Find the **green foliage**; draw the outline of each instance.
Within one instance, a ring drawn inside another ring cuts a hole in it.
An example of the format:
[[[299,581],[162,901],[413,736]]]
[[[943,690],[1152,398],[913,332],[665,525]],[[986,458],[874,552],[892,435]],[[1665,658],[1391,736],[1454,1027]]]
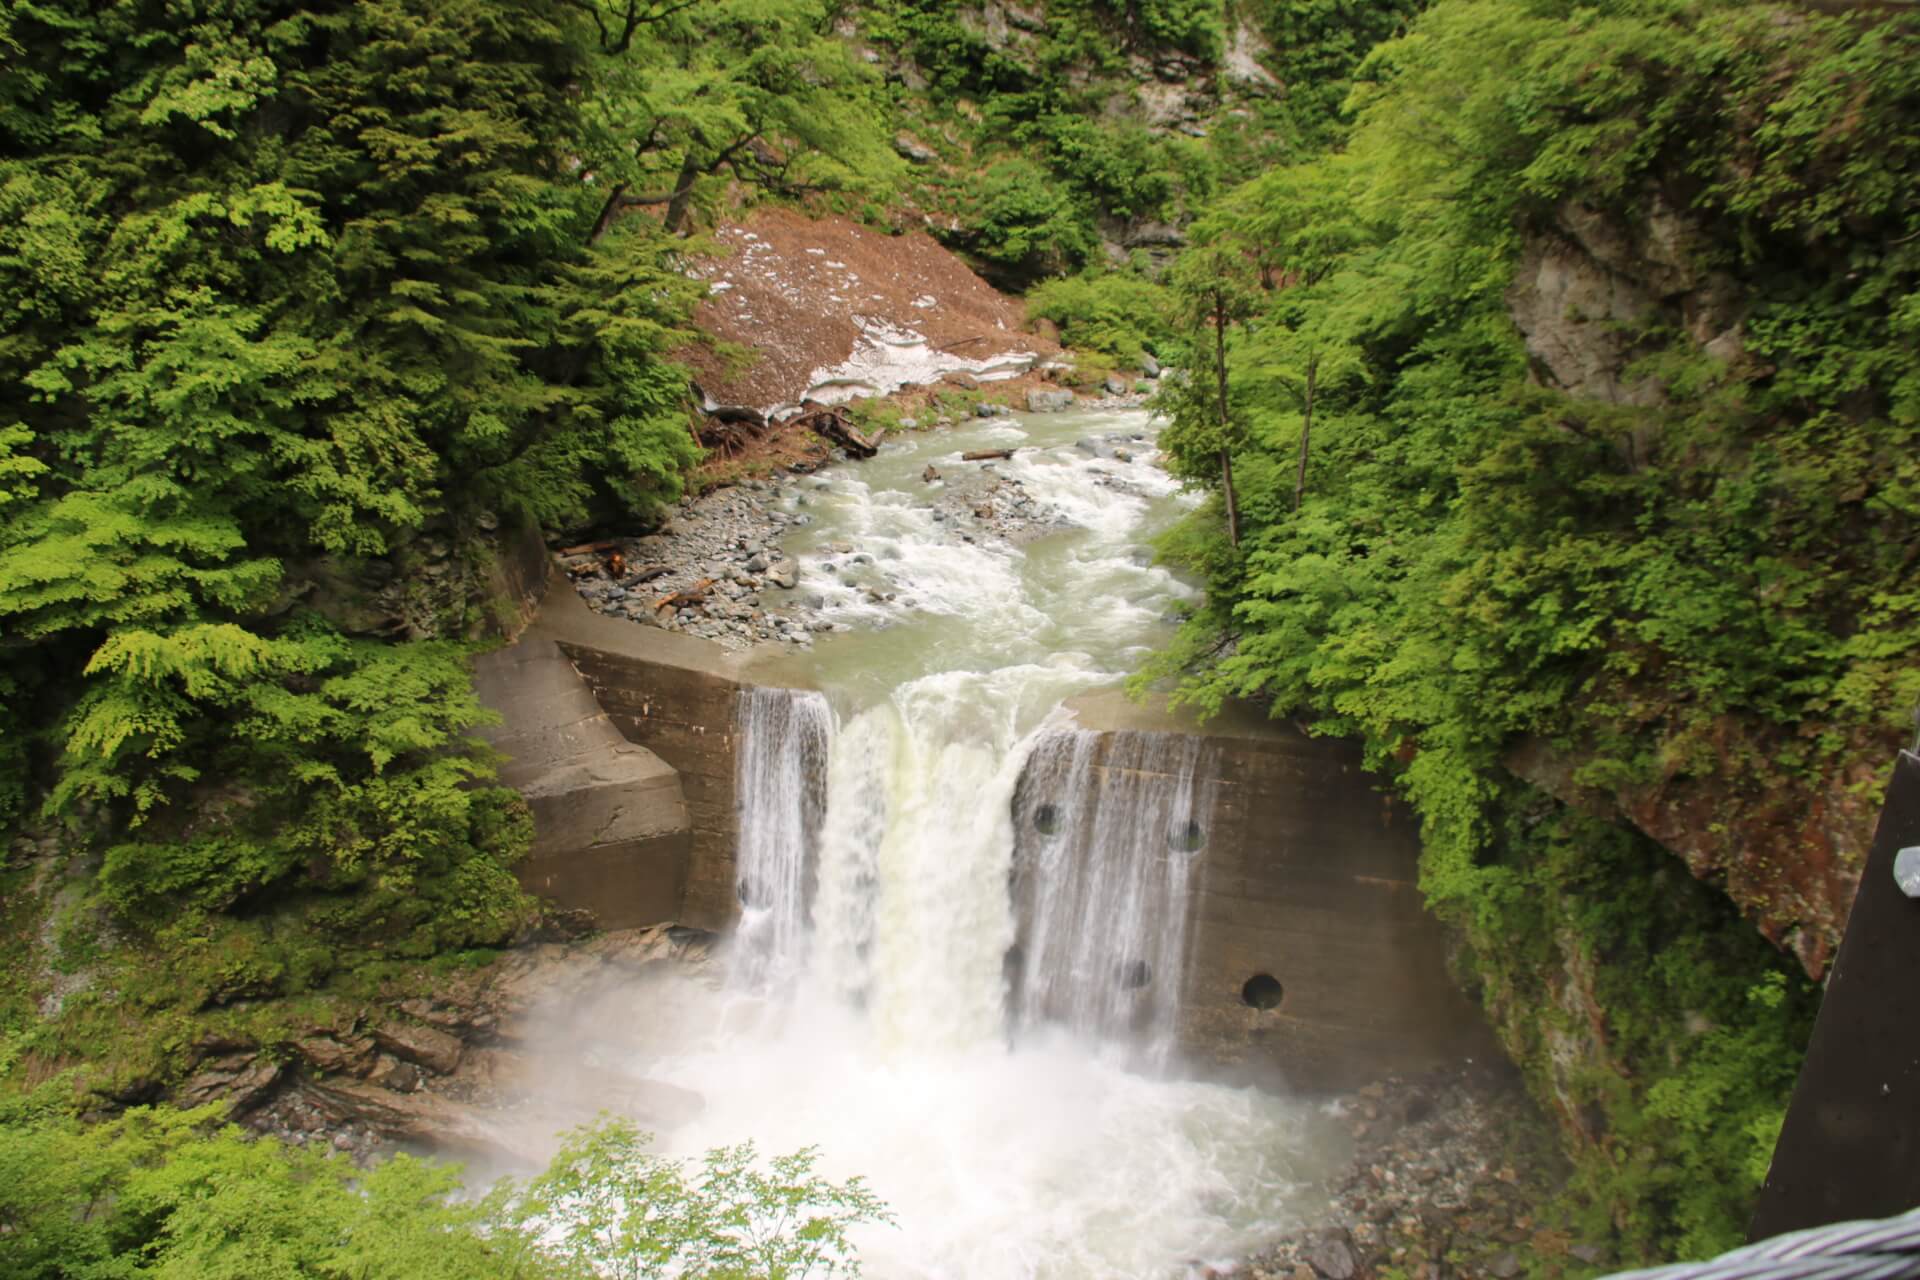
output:
[[[1339,153],[1266,173],[1225,199],[1171,279],[1184,307],[1185,384],[1167,389],[1167,445],[1191,482],[1219,487],[1227,448],[1244,537],[1228,547],[1213,503],[1180,535],[1182,556],[1209,576],[1210,601],[1148,677],[1187,671],[1181,695],[1209,708],[1232,696],[1255,697],[1323,732],[1358,737],[1417,805],[1426,830],[1425,891],[1475,947],[1498,1018],[1541,1089],[1572,1088],[1612,1138],[1582,1155],[1586,1194],[1646,1256],[1712,1250],[1732,1238],[1807,1022],[1804,991],[1750,1007],[1745,996],[1769,966],[1730,912],[1663,915],[1665,934],[1645,935],[1603,909],[1610,896],[1633,902],[1659,859],[1605,851],[1616,834],[1560,815],[1547,836],[1512,829],[1532,809],[1502,768],[1516,745],[1546,745],[1578,764],[1571,783],[1608,791],[1647,783],[1712,785],[1735,813],[1782,793],[1813,795],[1886,758],[1920,689],[1920,599],[1911,590],[1920,486],[1910,298],[1920,285],[1920,210],[1905,179],[1920,122],[1920,24],[1908,15],[1834,17],[1751,5],[1634,3],[1600,10],[1508,0],[1441,0],[1365,62],[1351,141]],[[1622,384],[1651,390],[1615,402],[1542,387],[1507,309],[1523,248],[1612,238],[1614,272],[1643,273],[1668,298],[1628,332]],[[1555,1083],[1538,1071],[1552,1054],[1529,1028],[1555,997],[1525,974],[1591,968],[1595,1013],[1618,1069],[1611,1080]],[[1216,349],[1206,300],[1226,290],[1230,412],[1224,425],[1202,376]],[[1715,348],[1697,309],[1710,295],[1735,299],[1744,353]],[[1292,502],[1309,366],[1318,372],[1303,503]],[[1692,1011],[1712,1026],[1674,1057],[1663,1042]]]
[[[1564,1199],[1592,1237],[1612,1235],[1624,1257],[1704,1258],[1738,1245],[1767,1166],[1818,1001],[1818,988],[1785,968],[1763,940],[1710,888],[1692,879],[1670,854],[1636,834],[1573,812],[1510,783],[1498,784],[1483,844],[1472,864],[1428,873],[1423,882],[1437,911],[1461,927],[1468,945],[1462,975],[1479,988],[1492,1020],[1539,1096],[1564,1118],[1575,1143],[1575,1178]]]
[[[363,1174],[348,1161],[250,1138],[234,1127],[215,1127],[214,1109],[185,1112],[139,1108],[89,1129],[30,1104],[0,1118],[0,1167],[7,1177],[0,1198],[0,1227],[9,1239],[0,1274],[10,1280],[104,1280],[137,1277],[213,1280],[263,1277],[491,1277],[557,1275],[558,1271],[502,1267],[476,1210],[447,1200],[458,1185],[455,1171],[401,1156]]]
[[[496,1211],[535,1235],[552,1225],[560,1227],[550,1248],[582,1275],[608,1275],[634,1280],[674,1277],[765,1277],[772,1280],[859,1273],[848,1231],[862,1224],[890,1221],[884,1205],[856,1178],[839,1185],[815,1173],[816,1152],[811,1148],[762,1163],[751,1143],[710,1151],[692,1175],[684,1164],[647,1153],[648,1136],[626,1121],[612,1120],[572,1133],[545,1173],[522,1187],[510,1185],[493,1194]]]
[[[1011,129],[1016,140],[1040,142],[1051,166],[1071,188],[1086,194],[1096,208],[1120,218],[1153,218],[1167,216],[1176,192],[1175,172],[1161,145],[1148,130],[1137,124],[1098,121],[1080,113],[1052,112]]]
[[[500,941],[522,917],[508,867],[527,837],[525,813],[509,791],[472,785],[486,773],[463,734],[482,718],[458,646],[430,643],[401,646],[347,639],[312,621],[263,643],[236,627],[192,629],[172,637],[120,631],[96,654],[88,672],[110,672],[80,700],[68,746],[71,762],[50,804],[125,802],[130,837],[107,848],[97,884],[104,900],[131,918],[160,923],[186,905],[205,911],[226,910],[267,888],[351,893],[352,908],[331,908],[327,921],[343,930],[368,929],[418,948]],[[184,823],[155,819],[173,782],[194,783],[203,775],[219,781],[197,793],[194,812]],[[217,659],[201,641],[208,629],[235,646],[235,655]]]
[[[1142,33],[1150,43],[1176,48],[1209,61],[1218,57],[1222,50],[1224,39],[1222,19],[1223,7],[1215,0],[1127,0],[1121,5],[1110,1],[1106,6],[1123,19],[1130,31]]]
[[[944,135],[971,153],[971,161],[956,173],[930,174],[921,197],[954,219],[942,235],[1006,287],[1025,289],[1047,276],[1078,270],[1099,250],[1101,234],[1113,235],[1130,223],[1178,223],[1200,211],[1217,192],[1223,167],[1203,127],[1180,132],[1154,113],[1161,79],[1185,80],[1196,101],[1209,101],[1225,47],[1225,9],[1211,0],[1050,0],[1033,19],[1015,14],[999,24],[933,0],[871,0],[857,7],[861,34],[913,66],[907,82],[925,88],[895,90],[897,116],[927,136]]]
[[[679,1164],[644,1153],[644,1137],[617,1120],[573,1133],[549,1170],[524,1188],[509,1185],[480,1200],[460,1198],[459,1169],[401,1155],[363,1172],[344,1157],[287,1147],[218,1124],[213,1108],[184,1112],[137,1108],[101,1125],[83,1128],[40,1102],[0,1104],[0,1232],[9,1242],[0,1264],[4,1280],[256,1280],[260,1277],[313,1277],[325,1280],[580,1280],[597,1276],[803,1279],[858,1271],[845,1232],[864,1222],[885,1221],[884,1207],[856,1180],[839,1185],[814,1174],[811,1151],[777,1158],[762,1166],[749,1146],[714,1151],[693,1178]]]
[[[1359,68],[1376,45],[1396,35],[1425,5],[1417,0],[1274,0],[1248,7],[1248,15],[1272,49],[1266,65],[1286,89],[1275,104],[1262,104],[1260,127],[1265,136],[1291,145],[1289,159],[1319,150],[1338,138],[1345,103]]]
[[[646,3],[641,0],[584,0],[599,36],[591,69],[596,90],[585,102],[575,140],[596,187],[606,192],[608,215],[636,206],[662,208],[667,229],[685,231],[694,206],[714,207],[731,180],[789,197],[832,191],[863,197],[885,196],[902,165],[888,145],[878,77],[833,30],[836,7],[818,0],[726,0],[692,5]]]
[[[975,228],[973,250],[977,255],[1008,270],[1017,279],[1029,280],[1073,268],[1097,251],[1098,244],[1087,209],[1035,164],[1012,158],[993,165],[973,183],[968,202],[969,217]]]
[[[1170,300],[1164,287],[1144,277],[1126,272],[1090,272],[1046,281],[1027,294],[1029,315],[1058,325],[1064,345],[1077,349],[1102,352],[1129,366],[1138,367],[1144,355],[1171,351],[1174,331],[1169,319]]]
[[[831,31],[832,7],[812,0],[546,6],[515,0],[343,0],[296,12],[247,0],[185,19],[136,0],[99,7],[59,1],[9,10],[0,23],[9,72],[0,95],[0,790],[0,828],[27,820],[54,829],[85,878],[67,887],[58,962],[88,979],[44,1026],[9,995],[0,1021],[40,1063],[91,1058],[85,1086],[104,1098],[173,1082],[194,1032],[247,1001],[351,985],[387,962],[508,943],[532,913],[510,870],[530,838],[526,806],[492,779],[465,659],[490,622],[487,572],[503,529],[563,528],[609,517],[645,520],[675,498],[700,451],[689,428],[687,375],[667,355],[692,340],[687,229],[733,179],[773,194],[882,195],[900,164],[886,145],[876,75]]]

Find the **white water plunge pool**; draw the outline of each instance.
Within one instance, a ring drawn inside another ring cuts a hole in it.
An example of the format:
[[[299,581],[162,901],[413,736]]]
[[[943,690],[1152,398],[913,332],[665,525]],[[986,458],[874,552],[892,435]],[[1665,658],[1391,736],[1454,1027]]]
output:
[[[1244,1253],[1321,1206],[1309,1188],[1339,1154],[1331,1124],[1309,1103],[1183,1078],[1171,1036],[1186,947],[1186,898],[1201,862],[1189,839],[1211,804],[1198,739],[1140,734],[1101,775],[1163,778],[1153,785],[1100,784],[1088,764],[1088,741],[1057,708],[1064,698],[1123,679],[1166,635],[1195,590],[1152,562],[1145,544],[1190,502],[1154,463],[1148,416],[1130,409],[990,419],[890,440],[877,458],[802,482],[786,501],[813,520],[784,542],[826,615],[853,628],[823,635],[814,653],[778,659],[785,677],[823,692],[758,691],[742,699],[740,926],[727,948],[723,984],[667,979],[645,1004],[658,1050],[630,1067],[703,1095],[705,1110],[660,1139],[676,1155],[752,1138],[768,1154],[815,1144],[830,1177],[864,1176],[897,1219],[857,1235],[867,1274],[883,1278],[1165,1277]],[[962,451],[1018,447],[995,466],[1002,493],[1061,513],[1066,525],[1016,547],[938,510],[941,487],[979,469]],[[1036,828],[1027,865],[1015,866],[1016,821]],[[1134,454],[1122,461],[1075,445],[1087,438]],[[1015,797],[1027,764],[1047,794]]]

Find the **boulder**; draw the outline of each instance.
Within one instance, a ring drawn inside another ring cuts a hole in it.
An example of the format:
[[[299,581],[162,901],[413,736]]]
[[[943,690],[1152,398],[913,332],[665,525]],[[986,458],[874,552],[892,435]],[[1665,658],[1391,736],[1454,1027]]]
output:
[[[201,1063],[201,1070],[179,1087],[178,1098],[183,1106],[196,1106],[219,1100],[227,1101],[234,1112],[245,1111],[264,1097],[280,1080],[284,1067],[262,1055],[244,1052]]]
[[[1104,389],[1109,395],[1118,396],[1129,395],[1132,390],[1131,385],[1123,378],[1116,374],[1107,376],[1104,382]]]
[[[1063,411],[1071,408],[1074,401],[1073,393],[1069,390],[1061,389],[1034,389],[1027,392],[1027,408],[1029,412],[1038,413]]]
[[[1356,1273],[1357,1265],[1344,1231],[1333,1229],[1318,1234],[1309,1244],[1304,1253],[1315,1274],[1327,1280],[1351,1280]]]
[[[373,1033],[374,1042],[387,1052],[439,1074],[450,1074],[458,1068],[465,1046],[458,1038],[444,1031],[430,1027],[393,1021],[376,1028]]]
[[[357,1075],[366,1071],[373,1060],[373,1047],[370,1041],[355,1036],[343,1040],[327,1034],[303,1037],[294,1042],[294,1049],[312,1069],[331,1075]]]
[[[1132,224],[1123,242],[1127,248],[1180,248],[1186,245],[1187,237],[1181,229],[1169,223],[1148,220]]]
[[[1262,65],[1261,58],[1272,51],[1270,47],[1251,24],[1241,20],[1235,27],[1231,41],[1222,60],[1222,69],[1226,78],[1246,92],[1261,93],[1281,90],[1281,83]]]
[[[894,137],[892,144],[895,152],[913,164],[924,165],[935,163],[939,158],[939,154],[904,131]]]
[[[397,1093],[412,1093],[420,1088],[422,1076],[418,1067],[387,1054],[380,1054],[367,1078],[373,1084]]]

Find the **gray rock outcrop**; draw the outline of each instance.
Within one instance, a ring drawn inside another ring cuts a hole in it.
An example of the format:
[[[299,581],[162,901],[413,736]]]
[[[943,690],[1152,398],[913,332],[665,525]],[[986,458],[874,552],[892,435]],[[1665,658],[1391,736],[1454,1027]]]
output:
[[[1662,403],[1666,391],[1655,379],[1631,376],[1630,365],[1653,350],[1649,331],[1676,324],[1703,350],[1727,362],[1741,357],[1743,305],[1737,283],[1700,265],[1699,234],[1681,213],[1656,194],[1629,224],[1623,218],[1569,201],[1556,211],[1553,228],[1528,240],[1507,296],[1510,313],[1522,333],[1538,380],[1578,397],[1632,406]]]

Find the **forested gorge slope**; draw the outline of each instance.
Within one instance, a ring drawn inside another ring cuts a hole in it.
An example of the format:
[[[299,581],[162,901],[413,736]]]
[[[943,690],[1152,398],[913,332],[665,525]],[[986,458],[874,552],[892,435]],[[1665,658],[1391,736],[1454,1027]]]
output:
[[[1140,216],[1179,218],[1213,189],[1202,165],[1189,191],[1166,176],[1170,132],[1081,114],[1156,56],[1204,90],[1227,50],[1228,29],[1211,4],[1061,4],[1003,56],[985,17],[896,0],[851,8],[799,0],[560,5],[376,3],[7,7],[0,15],[0,291],[8,310],[0,359],[0,818],[8,825],[8,922],[28,960],[5,974],[6,1031],[35,1072],[72,1064],[105,1096],[138,1096],[180,1076],[198,1024],[250,1000],[328,987],[371,959],[426,956],[508,941],[532,916],[508,869],[527,840],[523,811],[467,736],[482,713],[470,694],[464,647],[491,632],[502,593],[496,560],[511,532],[643,525],[677,495],[699,453],[685,369],[701,232],[739,198],[782,198],[877,219],[932,220],[983,260],[1065,266],[1093,254],[1107,208],[1138,187]],[[951,129],[952,162],[904,176],[894,133],[938,120]],[[965,167],[1014,165],[1008,205],[975,202]],[[1057,232],[1081,255],[1051,256]]]
[[[1424,815],[1428,901],[1464,932],[1463,963],[1517,1059],[1561,1113],[1590,1183],[1620,1229],[1660,1253],[1724,1243],[1763,1171],[1811,996],[1651,835],[1819,977],[1842,930],[1886,770],[1920,690],[1920,214],[1913,179],[1920,110],[1920,24],[1910,15],[1776,5],[1631,3],[1594,8],[1500,0],[1439,0],[1361,68],[1351,135],[1324,158],[1266,173],[1223,199],[1174,271],[1190,341],[1171,439],[1184,471],[1222,496],[1174,550],[1209,574],[1210,602],[1159,671],[1188,670],[1189,697],[1255,696],[1325,732],[1359,736]]]
[[[1207,577],[1209,601],[1145,680],[1177,679],[1197,702],[1252,696],[1322,732],[1357,736],[1423,815],[1429,901],[1461,932],[1461,969],[1576,1151],[1580,1195],[1628,1256],[1703,1252],[1732,1240],[1763,1166],[1892,752],[1920,685],[1920,407],[1920,19],[1890,8],[1649,0],[1585,7],[1556,0],[1076,0],[958,7],[933,0],[520,3],[516,0],[80,5],[0,5],[0,821],[0,920],[19,959],[0,974],[0,1084],[25,1090],[50,1151],[70,1132],[48,1115],[157,1098],[213,1043],[280,1044],[327,1000],[364,1001],[400,960],[481,958],[535,918],[509,871],[526,841],[524,807],[489,779],[464,657],[493,627],[503,537],[640,525],[677,496],[699,454],[684,368],[702,232],[739,200],[774,199],[936,233],[1097,362],[1170,364],[1167,443],[1186,478],[1219,492],[1163,550]]]

